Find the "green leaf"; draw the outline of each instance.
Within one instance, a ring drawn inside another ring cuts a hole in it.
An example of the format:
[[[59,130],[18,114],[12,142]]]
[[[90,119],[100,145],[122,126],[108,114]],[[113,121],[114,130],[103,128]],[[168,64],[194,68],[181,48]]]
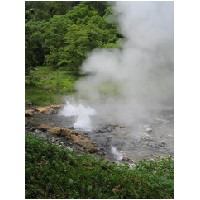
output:
[[[93,186],[92,185],[88,185],[88,191],[92,190]]]
[[[74,181],[71,179],[69,179],[69,184],[73,184]]]

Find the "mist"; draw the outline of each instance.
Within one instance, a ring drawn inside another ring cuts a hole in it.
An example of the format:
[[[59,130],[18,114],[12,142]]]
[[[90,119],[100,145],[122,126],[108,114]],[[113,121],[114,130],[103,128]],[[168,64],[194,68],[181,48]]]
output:
[[[119,2],[113,4],[114,15],[109,18],[117,20],[119,31],[123,36],[120,49],[94,49],[88,56],[82,65],[81,70],[83,74],[90,74],[79,80],[76,85],[77,92],[76,97],[77,101],[85,106],[89,106],[95,110],[98,116],[95,123],[118,123],[130,126],[136,121],[147,118],[151,118],[153,112],[162,110],[169,106],[173,108],[174,90],[174,27],[173,22],[174,18],[173,11],[173,2]]]

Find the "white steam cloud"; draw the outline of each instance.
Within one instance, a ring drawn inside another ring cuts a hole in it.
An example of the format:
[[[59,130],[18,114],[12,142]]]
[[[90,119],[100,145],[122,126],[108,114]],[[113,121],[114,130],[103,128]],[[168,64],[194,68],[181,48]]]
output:
[[[121,49],[96,49],[90,53],[88,57],[82,65],[82,72],[92,74],[84,78],[77,82],[77,96],[82,104],[89,105],[96,110],[100,120],[107,123],[112,122],[130,125],[137,119],[151,116],[151,111],[169,106],[173,107],[174,87],[174,77],[173,72],[174,60],[173,56],[174,52],[173,47],[174,32],[173,28],[173,2],[126,2],[116,2],[114,6],[114,15],[117,19],[119,24],[119,30],[124,37]]]

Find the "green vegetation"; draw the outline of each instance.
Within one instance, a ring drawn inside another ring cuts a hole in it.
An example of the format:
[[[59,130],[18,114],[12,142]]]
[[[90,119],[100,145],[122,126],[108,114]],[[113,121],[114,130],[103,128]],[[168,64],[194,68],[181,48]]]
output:
[[[121,37],[118,33],[116,24],[112,24],[107,21],[107,16],[112,13],[111,7],[106,4],[106,2],[59,2],[30,2],[25,2],[25,52],[26,94],[26,102],[30,102],[35,105],[45,105],[53,103],[61,103],[62,101],[63,95],[67,95],[74,91],[74,81],[77,80],[80,75],[80,67],[89,52],[95,48],[118,48],[116,41]]]
[[[54,71],[55,70],[50,70],[49,67],[38,67],[38,69],[30,72],[30,74],[28,78],[26,78],[26,102],[31,102],[36,105],[47,105],[55,103],[63,103],[63,95],[68,94],[74,91],[74,83],[77,79],[77,77],[75,76],[70,75],[65,71],[58,70]]]
[[[173,169],[174,163],[172,158],[161,158],[155,161],[150,161],[144,160],[137,163],[135,168],[131,169],[127,166],[123,166],[115,164],[87,155],[79,155],[73,152],[70,152],[61,147],[51,144],[44,140],[35,136],[27,134],[26,137],[26,198],[50,198],[80,198],[84,199],[95,198],[110,199],[114,198],[121,199],[130,199],[139,198],[146,199],[150,198],[154,199],[163,198],[173,198],[174,194],[174,167]]]
[[[26,102],[30,102],[34,105],[47,105],[57,103],[63,103],[63,96],[75,92],[74,83],[80,76],[80,67],[89,52],[96,48],[120,48],[116,41],[123,37],[118,33],[116,24],[107,22],[107,16],[112,13],[112,9],[104,2],[94,2],[90,1],[86,2],[55,1],[27,1],[25,4],[25,51],[26,55],[25,60],[25,66]],[[174,194],[174,163],[172,158],[161,158],[155,161],[149,161],[145,160],[138,162],[135,168],[131,169],[127,166],[121,166],[87,155],[80,155],[49,143],[43,139],[27,134],[26,137],[26,198],[83,198],[100,198],[104,199],[111,198],[125,198],[129,199],[138,198],[173,198]],[[118,85],[113,82],[108,82],[98,88],[105,96],[112,94],[118,96]]]
[[[116,43],[119,37],[116,25],[108,23],[107,16],[111,13],[111,9],[103,3],[85,2],[79,2],[75,4],[67,2],[63,2],[61,7],[60,2],[53,2],[53,6],[51,2],[33,2],[35,3],[26,2],[26,22],[25,26],[26,32],[25,36],[26,68],[26,75],[29,75],[31,69],[35,68],[37,66],[45,65],[55,69],[61,68],[69,72],[74,75],[79,75],[79,68],[83,61],[86,57],[88,52],[95,48],[108,48],[110,47],[115,48],[119,47]],[[52,6],[54,7],[54,11],[52,11]]]

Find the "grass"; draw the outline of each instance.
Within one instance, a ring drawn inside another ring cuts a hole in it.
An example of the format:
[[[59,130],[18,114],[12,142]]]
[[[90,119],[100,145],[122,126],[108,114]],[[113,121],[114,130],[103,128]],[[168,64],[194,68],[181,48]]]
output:
[[[36,70],[31,72],[30,76],[26,78],[26,92],[25,99],[26,97],[26,102],[30,102],[35,105],[46,105],[56,103],[62,103],[63,101],[63,96],[71,93],[74,92],[74,84],[78,77],[70,75],[66,71],[58,70],[54,71],[49,67],[38,67],[38,69]]]
[[[91,198],[100,199],[148,199],[170,199],[174,197],[174,163],[172,158],[161,158],[155,161],[150,161],[144,160],[137,163],[135,168],[131,169],[126,166],[121,166],[87,155],[79,155],[74,152],[70,152],[61,147],[51,144],[45,140],[27,133],[26,138],[26,170],[26,198],[31,199],[44,199],[48,198],[61,199],[65,198],[66,199],[93,199]]]

